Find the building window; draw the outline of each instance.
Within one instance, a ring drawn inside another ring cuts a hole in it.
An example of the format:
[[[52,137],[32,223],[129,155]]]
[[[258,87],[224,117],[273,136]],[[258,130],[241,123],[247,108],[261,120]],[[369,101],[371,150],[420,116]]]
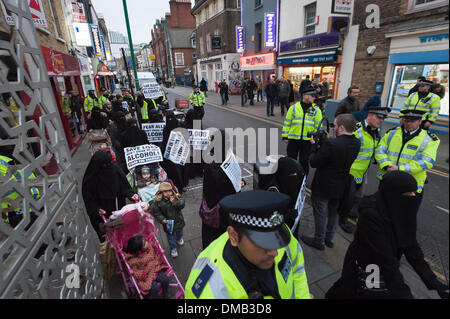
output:
[[[208,20],[210,16],[210,6],[207,6],[205,9],[205,16],[206,14],[205,19]]]
[[[178,66],[184,66],[184,53],[177,52],[176,54],[175,52],[175,65]]]
[[[449,4],[449,0],[409,0],[409,3],[408,12],[405,13],[411,13],[424,10],[428,10],[448,5]]]
[[[218,5],[218,1],[220,0],[214,0],[214,15],[218,13],[219,12]]]
[[[255,25],[255,34],[256,38],[255,47],[255,53],[258,53],[262,51],[262,23],[260,22],[256,24]]]
[[[262,4],[262,0],[255,0],[255,8],[257,8],[261,6]]]
[[[203,37],[200,37],[199,39],[200,55],[203,55],[204,53]]]
[[[55,4],[55,0],[48,0],[50,10],[54,27],[55,34],[57,38],[61,38],[62,34],[60,26],[60,23],[58,15],[56,14],[57,12]]]
[[[220,63],[216,64],[215,65],[215,69],[216,81],[218,82],[222,80],[222,64]]]
[[[305,7],[305,36],[313,35],[315,34],[316,20],[316,3],[311,4]]]
[[[206,40],[207,44],[207,52],[211,52],[211,34],[207,34],[207,42]]]
[[[241,0],[236,0],[237,2],[237,4],[236,6],[239,10],[241,7]]]
[[[191,44],[192,48],[196,48],[196,39],[194,38],[191,39]]]

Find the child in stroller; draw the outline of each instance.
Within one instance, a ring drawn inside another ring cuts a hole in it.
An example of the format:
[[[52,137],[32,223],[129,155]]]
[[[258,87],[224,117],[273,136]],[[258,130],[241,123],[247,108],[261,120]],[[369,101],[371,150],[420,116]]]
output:
[[[168,267],[157,255],[150,242],[145,239],[144,236],[139,235],[130,238],[126,247],[124,256],[127,262],[133,271],[139,288],[140,288],[145,298],[158,299],[160,298],[165,299],[167,297],[170,279],[164,272]],[[160,287],[161,285],[162,295],[159,295]]]
[[[146,165],[136,170],[135,173],[138,177],[136,183],[138,193],[142,200],[146,202],[150,202],[154,200],[160,184],[160,181],[167,179],[167,176],[163,169],[156,163],[152,164]]]

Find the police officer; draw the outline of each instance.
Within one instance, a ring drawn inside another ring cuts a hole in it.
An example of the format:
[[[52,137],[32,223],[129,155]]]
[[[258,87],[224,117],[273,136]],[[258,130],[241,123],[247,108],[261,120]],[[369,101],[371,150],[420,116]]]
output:
[[[137,106],[141,107],[140,108],[141,120],[142,123],[146,123],[150,121],[149,112],[153,110],[159,111],[157,104],[154,99],[146,99],[143,93],[143,89],[141,89],[136,101]]]
[[[284,222],[284,215],[289,206],[291,200],[289,196],[280,193],[261,191],[253,191],[240,193],[226,197],[220,202],[221,207],[229,214],[229,225],[226,233],[213,242],[199,255],[187,281],[185,292],[185,299],[293,299],[310,299],[302,249]]]
[[[303,92],[302,101],[291,106],[287,114],[282,132],[282,139],[288,144],[287,149],[287,155],[295,160],[299,157],[299,161],[307,175],[309,171],[308,157],[311,150],[311,137],[308,137],[308,133],[316,132],[323,117],[322,112],[318,106],[314,103],[316,98],[316,91],[314,88],[310,87]]]
[[[392,171],[403,171],[412,175],[416,180],[418,185],[417,196],[419,207],[423,196],[423,189],[427,179],[427,170],[431,169],[435,162],[438,148],[440,144],[439,138],[433,133],[421,129],[422,119],[426,112],[412,109],[410,110],[401,110],[401,127],[394,128],[388,131],[382,139],[376,150],[375,158],[379,164],[379,169],[376,177],[381,180],[386,173]]]
[[[391,110],[390,108],[386,108],[379,106],[371,106],[368,111],[369,113],[367,119],[357,124],[357,130],[352,134],[361,141],[361,148],[357,158],[354,162],[351,168],[350,173],[354,178],[356,186],[355,192],[359,191],[362,187],[364,179],[374,157],[376,148],[381,140],[381,127]],[[342,209],[340,223],[341,228],[348,233],[354,233],[354,227],[347,219],[347,217],[356,218],[358,217],[357,210],[349,211],[354,203],[358,205],[359,199],[353,194],[346,205]],[[356,205],[352,207],[356,209]]]
[[[98,99],[99,105],[100,105],[100,109],[103,109],[104,104],[108,101],[109,101],[109,96],[108,96],[106,88],[102,87],[100,91],[101,95]]]
[[[436,121],[440,111],[440,97],[437,95],[430,92],[431,86],[435,84],[431,81],[425,79],[419,82],[419,86],[418,91],[410,95],[403,106],[402,110],[417,110],[425,112],[422,119],[422,129],[428,130],[431,126]]]
[[[91,112],[94,107],[99,107],[100,109],[100,104],[97,97],[96,98],[95,92],[94,90],[90,90],[88,91],[88,95],[85,99],[84,104],[85,113],[86,112],[89,118]]]
[[[205,103],[206,105],[206,101],[205,94],[201,91],[200,90],[198,86],[194,86],[194,92],[191,93],[189,98],[190,102],[198,116],[196,117],[202,120],[203,118],[205,113],[204,108]]]

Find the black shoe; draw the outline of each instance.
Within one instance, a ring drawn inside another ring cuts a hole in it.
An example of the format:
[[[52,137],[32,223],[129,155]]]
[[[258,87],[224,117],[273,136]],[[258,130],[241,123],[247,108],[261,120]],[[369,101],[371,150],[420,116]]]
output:
[[[357,210],[358,209],[352,209],[348,214],[348,218],[353,219],[355,220],[359,218],[359,214]]]
[[[322,244],[318,244],[313,237],[302,236],[301,239],[305,244],[318,250],[323,251],[325,250],[325,246]]]
[[[339,222],[339,226],[347,233],[352,234],[354,233],[356,229],[354,225],[352,224],[346,219],[347,220],[341,221]]]
[[[325,241],[325,245],[330,248],[334,248],[334,243],[332,241],[326,240]]]
[[[275,117],[275,114],[272,113],[271,116]]]

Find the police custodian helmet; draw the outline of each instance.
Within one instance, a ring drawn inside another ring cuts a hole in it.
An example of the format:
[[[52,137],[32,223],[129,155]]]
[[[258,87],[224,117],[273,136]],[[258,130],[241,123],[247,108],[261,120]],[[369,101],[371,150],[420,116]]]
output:
[[[220,202],[220,206],[227,212],[231,221],[239,225],[244,230],[244,234],[257,246],[269,250],[277,250],[288,245],[291,239],[291,234],[287,226],[284,222],[284,217],[291,202],[291,198],[287,195],[275,192],[261,191],[249,191],[227,196]]]

